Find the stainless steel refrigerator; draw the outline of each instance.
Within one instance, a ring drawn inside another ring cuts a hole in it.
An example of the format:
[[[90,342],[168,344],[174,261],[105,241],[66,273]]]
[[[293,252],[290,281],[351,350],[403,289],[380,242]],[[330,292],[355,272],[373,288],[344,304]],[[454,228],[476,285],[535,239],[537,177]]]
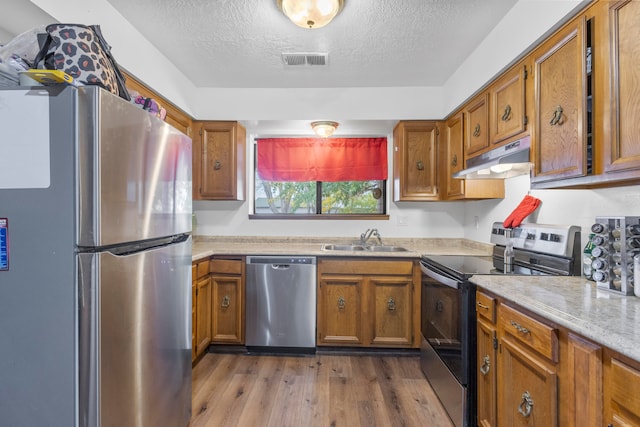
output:
[[[165,122],[98,87],[25,87],[0,91],[0,424],[8,426],[187,426],[191,415],[191,140]]]

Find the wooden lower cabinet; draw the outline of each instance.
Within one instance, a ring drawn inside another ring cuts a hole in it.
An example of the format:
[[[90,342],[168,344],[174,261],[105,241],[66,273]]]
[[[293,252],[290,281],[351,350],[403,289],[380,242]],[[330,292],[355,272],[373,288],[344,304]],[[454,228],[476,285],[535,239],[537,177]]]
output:
[[[197,267],[194,263],[192,266],[192,314],[191,329],[192,333],[191,335],[192,357],[192,361],[196,360],[197,343],[196,336],[197,308],[196,285],[197,271]]]
[[[480,318],[480,315],[477,322],[477,396],[477,413],[478,425],[482,427],[489,427],[497,425],[497,374],[497,345],[496,328],[492,323]]]
[[[565,328],[520,309],[511,303],[479,289],[476,294],[477,330],[477,424],[482,427],[499,426],[640,426],[640,363],[625,358]]]
[[[604,370],[605,388],[604,392],[605,420],[604,425],[614,427],[619,427],[640,426],[640,362],[630,360],[611,351],[605,351],[604,362]]]
[[[192,263],[192,362],[205,352],[211,341],[211,318],[212,314],[211,297],[211,279],[209,275],[209,258]]]
[[[320,279],[317,304],[317,345],[350,345],[359,346],[364,345],[363,332],[363,298],[364,276],[347,276],[338,275],[329,277],[325,276]]]
[[[498,425],[515,426],[519,425],[552,427],[558,425],[558,385],[556,368],[553,364],[538,357],[519,345],[509,337],[504,337],[501,341],[501,349],[498,380]]]
[[[212,307],[211,325],[212,337],[211,341],[215,344],[244,344],[244,269],[245,263],[243,258],[231,259],[219,259],[214,257],[211,261],[211,271],[212,291],[211,295]]]
[[[419,334],[419,295],[420,271],[415,260],[388,260],[374,261],[352,260],[318,259],[317,346],[346,346],[418,348],[420,341],[416,335]]]
[[[196,343],[196,358],[206,351],[207,348],[211,341],[211,318],[212,314],[211,309],[211,277],[207,275],[196,280],[195,288],[196,294],[196,321],[195,325]]]
[[[386,277],[373,277],[369,279],[369,294],[372,300],[373,310],[371,314],[372,320],[372,334],[370,342],[371,346],[411,346],[413,339],[412,317],[413,285],[412,276],[400,277]]]

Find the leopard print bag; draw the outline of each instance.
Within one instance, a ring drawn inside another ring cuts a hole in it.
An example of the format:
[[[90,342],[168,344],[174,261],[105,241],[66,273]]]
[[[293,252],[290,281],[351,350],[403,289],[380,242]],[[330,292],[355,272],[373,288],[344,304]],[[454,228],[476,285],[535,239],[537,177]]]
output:
[[[131,99],[125,85],[125,79],[111,54],[109,46],[102,35],[98,25],[88,26],[76,24],[51,24],[46,27],[46,37],[34,62],[35,68],[44,68],[52,70],[61,70],[73,77],[75,81],[81,85],[97,85],[129,101]]]

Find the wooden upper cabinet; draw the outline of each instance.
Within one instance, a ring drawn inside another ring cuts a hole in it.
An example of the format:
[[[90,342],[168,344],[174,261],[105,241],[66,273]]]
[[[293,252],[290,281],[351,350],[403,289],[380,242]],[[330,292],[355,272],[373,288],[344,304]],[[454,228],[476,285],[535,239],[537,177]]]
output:
[[[124,72],[124,74],[126,81],[126,86],[128,90],[137,92],[142,96],[155,99],[167,112],[165,119],[165,121],[188,136],[192,137],[192,131],[193,121],[191,117],[180,109],[175,106],[162,97],[131,75]]]
[[[452,178],[453,174],[462,170],[464,166],[464,157],[463,153],[464,135],[463,127],[464,123],[464,114],[460,112],[447,120],[444,124],[442,150],[440,167],[442,168],[443,174],[441,181],[444,187],[442,190],[445,195],[447,200],[460,198],[464,197],[464,190],[465,180]]]
[[[489,117],[488,113],[489,105],[489,96],[488,92],[484,92],[473,100],[465,107],[466,123],[466,131],[464,137],[465,144],[464,148],[465,152],[465,159],[483,151],[486,151],[489,147]]]
[[[638,96],[640,89],[640,77],[637,72],[640,68],[640,52],[638,48],[640,37],[640,2],[628,0],[613,2],[604,2],[608,7],[608,16],[602,17],[608,25],[608,32],[607,39],[609,43],[610,53],[607,58],[603,58],[603,64],[609,69],[601,70],[609,76],[605,81],[604,90],[608,87],[612,88],[611,98],[608,105],[611,105],[610,118],[604,116],[604,121],[609,122],[611,138],[604,138],[604,173],[613,173],[629,171],[636,171],[635,176],[639,179],[638,172],[640,168],[640,104]]]
[[[223,122],[207,121],[205,122],[196,122],[198,133],[194,139],[193,160],[193,187],[194,199],[205,200],[245,200],[245,158],[246,132],[243,126],[236,122]]]
[[[437,121],[401,121],[395,126],[394,133],[394,201],[423,201],[438,200],[439,194],[438,187],[437,146],[438,134]]]
[[[539,182],[584,176],[587,172],[587,133],[585,129],[587,121],[586,110],[587,96],[586,69],[585,18],[580,17],[542,44],[533,54],[535,90],[535,107],[536,117],[534,127],[534,176],[532,182]]]
[[[498,144],[525,131],[527,122],[525,101],[527,72],[527,65],[523,62],[513,67],[492,84],[490,88],[490,100],[491,112],[490,116],[491,144]]]

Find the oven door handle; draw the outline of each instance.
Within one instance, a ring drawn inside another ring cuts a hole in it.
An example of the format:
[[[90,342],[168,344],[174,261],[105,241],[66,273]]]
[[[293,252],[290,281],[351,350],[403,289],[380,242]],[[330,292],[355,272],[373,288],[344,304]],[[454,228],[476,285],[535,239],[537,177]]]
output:
[[[455,289],[459,289],[459,284],[460,282],[456,280],[438,273],[430,269],[421,263],[421,269],[424,274],[433,279],[445,285]]]

